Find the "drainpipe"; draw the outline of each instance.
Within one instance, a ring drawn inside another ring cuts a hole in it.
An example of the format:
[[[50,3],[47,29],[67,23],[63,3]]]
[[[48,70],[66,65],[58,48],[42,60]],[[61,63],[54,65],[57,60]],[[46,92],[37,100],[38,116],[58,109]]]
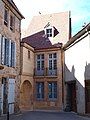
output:
[[[61,50],[61,61],[62,73],[62,108],[64,111],[64,51],[62,47]]]

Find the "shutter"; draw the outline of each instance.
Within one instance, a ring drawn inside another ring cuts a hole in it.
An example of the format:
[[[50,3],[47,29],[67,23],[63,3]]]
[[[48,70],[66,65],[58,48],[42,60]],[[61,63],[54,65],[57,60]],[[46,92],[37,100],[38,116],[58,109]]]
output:
[[[11,40],[9,40],[9,66],[11,66]]]
[[[15,67],[16,59],[16,54],[15,50],[16,52],[15,43],[13,41],[11,44],[11,66],[14,67]]]
[[[2,35],[0,33],[0,65],[1,63],[1,47]]]
[[[4,59],[5,47],[5,38],[3,36],[1,43],[1,63],[4,64]]]
[[[14,43],[14,49],[15,47],[14,52],[14,68],[16,65],[16,43]]]
[[[8,86],[8,99],[9,107],[9,111],[10,115],[12,113],[14,113],[14,109],[15,95],[15,79],[9,79]]]

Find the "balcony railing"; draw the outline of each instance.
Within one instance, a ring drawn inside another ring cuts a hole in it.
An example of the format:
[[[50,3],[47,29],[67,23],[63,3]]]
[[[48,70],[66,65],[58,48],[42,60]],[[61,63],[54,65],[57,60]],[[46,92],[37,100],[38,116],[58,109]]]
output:
[[[34,72],[34,76],[57,76],[57,69],[53,69],[45,68],[42,70],[43,69],[37,70],[35,67]]]

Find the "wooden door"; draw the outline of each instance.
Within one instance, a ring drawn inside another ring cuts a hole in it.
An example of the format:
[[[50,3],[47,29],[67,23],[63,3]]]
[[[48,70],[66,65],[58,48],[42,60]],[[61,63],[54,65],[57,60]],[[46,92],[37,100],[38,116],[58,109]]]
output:
[[[73,82],[71,81],[66,83],[68,84],[65,86],[67,86],[67,90],[66,103],[66,111],[72,111],[77,112],[76,98],[76,82]]]
[[[71,111],[77,112],[76,97],[76,83],[72,83],[70,84],[71,96]]]

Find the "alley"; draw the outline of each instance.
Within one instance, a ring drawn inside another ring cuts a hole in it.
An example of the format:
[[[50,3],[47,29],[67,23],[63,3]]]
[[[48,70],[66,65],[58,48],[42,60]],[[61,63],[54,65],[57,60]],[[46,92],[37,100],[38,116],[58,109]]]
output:
[[[12,115],[10,116],[10,120],[90,120],[90,118],[89,117],[85,117],[79,116],[78,115],[74,113],[62,112],[39,112],[35,111],[37,112],[25,112],[21,114],[16,115]],[[0,120],[7,120],[7,118],[5,117],[0,117]]]

